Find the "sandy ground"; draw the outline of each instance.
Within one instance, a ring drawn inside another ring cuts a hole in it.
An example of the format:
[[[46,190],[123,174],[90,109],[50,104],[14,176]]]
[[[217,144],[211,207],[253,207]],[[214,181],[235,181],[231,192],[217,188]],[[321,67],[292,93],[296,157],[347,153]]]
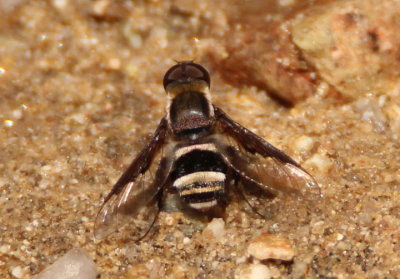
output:
[[[400,274],[400,188],[400,89],[396,69],[399,45],[390,29],[392,19],[381,15],[380,29],[368,24],[373,18],[368,7],[357,7],[357,1],[255,1],[243,6],[235,1],[122,1],[54,1],[0,1],[0,278],[25,278],[38,273],[72,248],[83,248],[94,259],[100,278],[250,278],[251,269],[262,266],[274,278],[398,278]],[[219,238],[208,232],[206,223],[191,219],[180,212],[162,212],[150,235],[137,244],[128,228],[98,243],[93,241],[93,222],[104,197],[153,132],[165,111],[166,98],[162,85],[163,73],[178,60],[194,59],[210,70],[214,103],[226,111],[231,117],[289,154],[314,176],[320,185],[323,198],[313,202],[282,197],[264,201],[272,216],[264,220],[252,212],[242,200],[233,200],[228,206]],[[249,243],[261,233],[275,235],[290,244],[295,254],[291,261],[257,260],[248,254]],[[315,37],[313,21],[332,27],[335,38]],[[377,5],[384,10],[394,4],[389,1],[364,1],[370,5]],[[369,40],[356,36],[365,31]],[[322,13],[328,16],[306,21]],[[358,38],[357,43],[347,44],[352,38]],[[344,17],[334,17],[344,12]]]

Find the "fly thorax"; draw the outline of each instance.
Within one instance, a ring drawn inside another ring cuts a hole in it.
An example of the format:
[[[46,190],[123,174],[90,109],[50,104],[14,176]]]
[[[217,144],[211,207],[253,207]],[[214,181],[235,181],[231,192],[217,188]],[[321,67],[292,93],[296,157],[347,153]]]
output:
[[[210,110],[210,106],[206,96],[202,93],[189,91],[181,93],[172,99],[169,108],[169,119],[171,127],[174,133],[179,136],[183,134],[183,136],[192,134],[201,133],[210,128],[212,124],[213,120],[213,115]]]

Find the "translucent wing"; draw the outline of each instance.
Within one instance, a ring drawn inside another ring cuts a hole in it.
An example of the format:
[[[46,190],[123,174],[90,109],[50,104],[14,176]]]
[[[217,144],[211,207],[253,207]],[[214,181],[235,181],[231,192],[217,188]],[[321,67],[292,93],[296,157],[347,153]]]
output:
[[[214,107],[217,120],[216,127],[221,131],[215,140],[218,149],[221,153],[225,161],[240,177],[245,182],[257,185],[260,189],[273,194],[277,194],[282,193],[301,198],[311,200],[317,199],[321,196],[319,186],[312,176],[306,172],[303,168],[287,155],[258,136],[234,121],[230,118],[218,107]]]
[[[163,117],[151,141],[145,146],[114,186],[110,193],[107,196],[96,218],[94,231],[96,239],[101,239],[128,223],[132,221],[135,231],[141,239],[149,231],[157,216],[158,212],[158,196],[168,177],[169,171],[172,163],[168,159],[163,157],[162,149],[165,148],[165,140],[167,129],[167,121]]]
[[[158,208],[153,191],[147,191],[143,189],[147,187],[148,179],[144,178],[142,174],[138,177],[134,182],[128,182],[120,194],[115,194],[105,203],[104,203],[95,220],[95,237],[97,240],[102,239],[127,224],[131,223],[134,229],[134,232],[138,234],[138,240],[147,233],[156,218],[158,212]]]

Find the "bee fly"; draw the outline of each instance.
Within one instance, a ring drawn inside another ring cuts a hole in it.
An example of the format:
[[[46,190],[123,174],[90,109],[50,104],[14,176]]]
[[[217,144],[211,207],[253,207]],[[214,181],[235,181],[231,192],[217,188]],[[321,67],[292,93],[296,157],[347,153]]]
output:
[[[134,222],[136,231],[142,238],[148,233],[155,221],[167,193],[174,193],[184,208],[197,212],[207,214],[224,205],[226,196],[231,187],[240,193],[252,207],[251,189],[274,195],[281,193],[310,200],[320,198],[320,189],[313,177],[291,158],[258,136],[234,121],[219,108],[212,104],[210,93],[210,76],[205,68],[190,61],[183,61],[170,68],[164,76],[163,84],[168,96],[166,115],[160,122],[152,138],[144,147],[121,177],[107,196],[95,221],[95,238],[101,239],[130,221]]]

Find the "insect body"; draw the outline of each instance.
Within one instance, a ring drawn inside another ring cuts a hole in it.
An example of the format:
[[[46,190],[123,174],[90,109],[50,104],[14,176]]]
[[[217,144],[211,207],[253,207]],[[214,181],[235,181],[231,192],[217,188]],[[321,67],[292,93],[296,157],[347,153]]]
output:
[[[250,189],[256,189],[269,194],[277,194],[281,193],[311,200],[320,198],[320,188],[314,179],[299,165],[287,155],[233,120],[211,102],[209,73],[203,67],[190,61],[183,61],[169,69],[165,75],[163,83],[168,96],[167,113],[160,123],[152,138],[141,151],[117,182],[106,198],[95,222],[95,237],[102,238],[133,219],[137,230],[142,237],[149,231],[156,218],[166,194],[175,193],[184,208],[207,214],[218,211],[224,204],[227,192],[233,187],[247,199]],[[241,183],[236,183],[232,185],[232,181]]]

